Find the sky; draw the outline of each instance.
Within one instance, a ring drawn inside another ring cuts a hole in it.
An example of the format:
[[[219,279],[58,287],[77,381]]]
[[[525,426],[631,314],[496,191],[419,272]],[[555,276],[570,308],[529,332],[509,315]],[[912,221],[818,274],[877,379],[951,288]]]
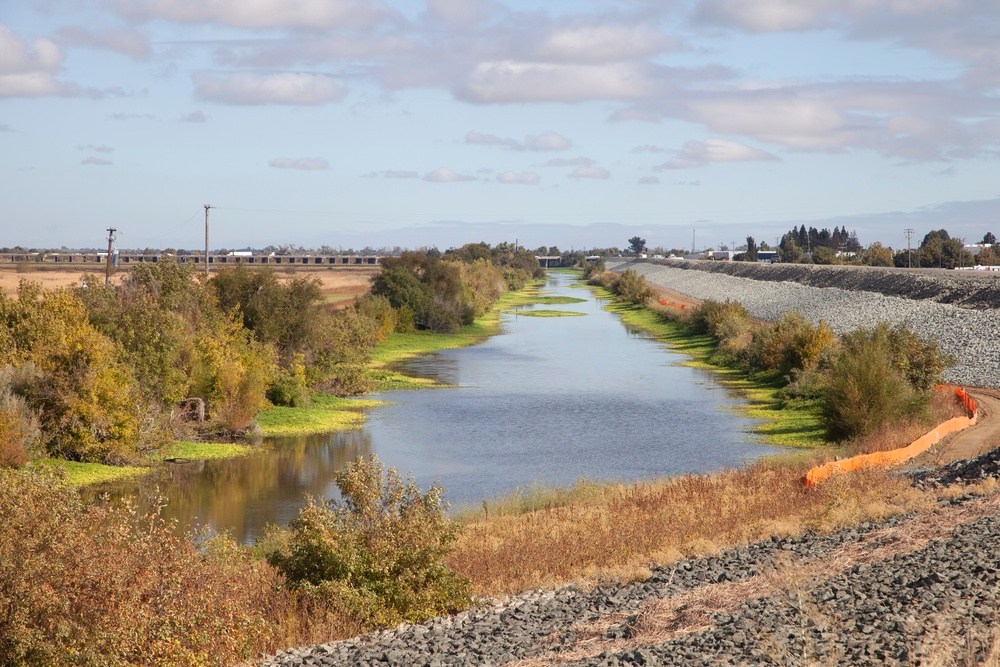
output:
[[[709,247],[753,237],[770,243],[793,226],[846,227],[868,242],[906,248],[906,228],[916,241],[940,227],[972,243],[1000,226],[1000,1],[988,0],[411,0],[0,0],[0,246],[102,247],[112,226],[120,248],[202,248],[207,204],[212,249],[286,245],[335,248],[453,246],[480,241],[573,249],[627,245],[638,234],[652,247]]]

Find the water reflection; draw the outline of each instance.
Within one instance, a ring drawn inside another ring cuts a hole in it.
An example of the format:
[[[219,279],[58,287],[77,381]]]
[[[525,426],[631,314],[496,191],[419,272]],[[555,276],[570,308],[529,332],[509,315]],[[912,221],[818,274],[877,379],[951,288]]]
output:
[[[703,472],[735,465],[772,450],[747,440],[751,421],[733,414],[731,407],[739,400],[719,388],[712,375],[677,363],[685,360],[642,332],[630,331],[595,298],[582,303],[540,305],[542,309],[582,312],[584,317],[538,318],[504,315],[503,333],[473,348],[449,350],[400,365],[406,373],[446,381],[452,388],[386,393],[387,404],[369,411],[367,425],[359,431],[268,442],[259,454],[242,459],[167,466],[153,479],[114,487],[115,494],[162,494],[167,500],[166,513],[184,524],[195,521],[219,530],[229,530],[242,542],[252,541],[267,523],[283,525],[296,516],[306,494],[330,496],[336,492],[331,480],[336,470],[360,456],[375,453],[390,466],[412,474],[423,488],[439,479],[453,505],[470,505],[534,482],[569,484],[580,478],[633,479],[689,472]],[[548,286],[550,294],[584,297],[587,291],[571,288],[572,276],[551,275]]]
[[[373,453],[371,433],[359,430],[320,435],[276,438],[265,444],[257,454],[236,459],[205,461],[163,465],[154,474],[140,480],[111,484],[87,493],[92,498],[107,492],[113,501],[125,496],[136,497],[142,509],[148,509],[157,498],[165,500],[164,515],[182,525],[197,524],[219,532],[227,530],[238,540],[245,543],[252,542],[266,524],[285,525],[296,517],[306,495],[334,498],[336,490],[331,481],[335,472],[358,458]]]

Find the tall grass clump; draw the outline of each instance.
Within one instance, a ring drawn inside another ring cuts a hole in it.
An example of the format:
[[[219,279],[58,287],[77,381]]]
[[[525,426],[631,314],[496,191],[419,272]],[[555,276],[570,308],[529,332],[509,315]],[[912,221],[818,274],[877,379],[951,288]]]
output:
[[[340,609],[373,627],[407,621],[416,621],[466,608],[470,602],[468,581],[445,565],[443,560],[457,537],[458,525],[446,520],[442,488],[435,484],[424,494],[411,478],[405,482],[393,468],[386,470],[377,457],[362,459],[337,473],[335,480],[343,499],[320,503],[311,499],[285,534],[272,530],[263,547],[268,559],[284,575],[291,586],[310,598]]]

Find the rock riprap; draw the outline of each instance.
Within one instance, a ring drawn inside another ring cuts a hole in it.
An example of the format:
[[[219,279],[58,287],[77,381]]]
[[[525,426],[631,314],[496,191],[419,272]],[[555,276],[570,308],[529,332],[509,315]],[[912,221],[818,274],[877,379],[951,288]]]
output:
[[[971,309],[945,303],[834,287],[815,287],[795,282],[775,282],[758,279],[768,267],[762,264],[755,271],[756,278],[738,277],[718,272],[677,268],[671,265],[638,261],[608,262],[608,268],[619,272],[631,268],[655,285],[671,289],[699,299],[734,300],[743,304],[754,318],[773,321],[789,310],[797,310],[814,323],[824,319],[837,334],[882,322],[898,325],[903,323],[920,336],[938,340],[942,349],[956,358],[956,364],[944,373],[947,382],[970,386],[1000,387],[1000,311],[991,309]],[[936,274],[922,277],[922,282],[946,279]],[[867,287],[876,287],[875,281],[868,281]],[[980,291],[988,288],[980,285]]]

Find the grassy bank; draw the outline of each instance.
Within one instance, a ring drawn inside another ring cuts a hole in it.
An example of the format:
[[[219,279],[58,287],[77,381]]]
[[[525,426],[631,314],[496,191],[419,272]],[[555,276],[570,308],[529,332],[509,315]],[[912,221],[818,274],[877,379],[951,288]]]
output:
[[[376,382],[376,391],[415,389],[445,386],[432,379],[410,377],[392,369],[393,365],[402,361],[428,355],[438,351],[473,346],[500,332],[501,314],[518,306],[546,303],[543,291],[544,281],[532,281],[521,291],[504,293],[489,312],[454,334],[440,334],[427,331],[417,331],[406,333],[393,333],[373,351],[369,374]]]

